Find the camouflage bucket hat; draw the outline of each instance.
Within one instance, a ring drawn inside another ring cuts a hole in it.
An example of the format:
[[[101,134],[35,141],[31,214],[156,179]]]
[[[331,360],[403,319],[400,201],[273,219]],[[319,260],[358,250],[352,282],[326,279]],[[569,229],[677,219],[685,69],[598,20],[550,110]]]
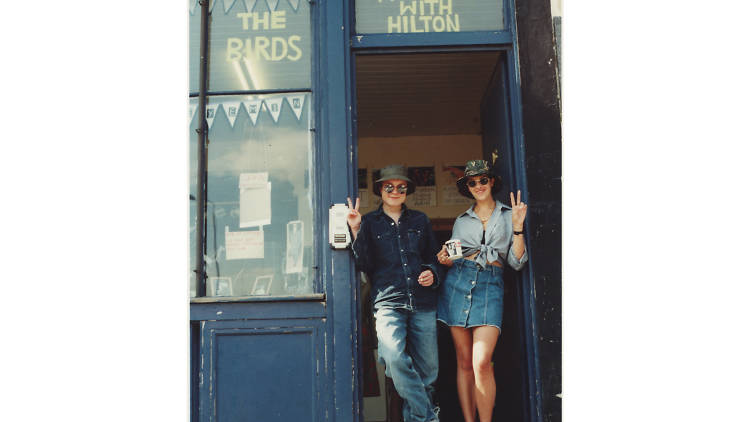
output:
[[[383,181],[394,179],[403,180],[407,182],[407,190],[406,195],[412,194],[415,190],[415,184],[407,175],[407,170],[405,166],[401,165],[397,165],[389,165],[381,169],[380,172],[379,179],[373,183],[373,192],[377,197],[381,197],[381,186]]]
[[[459,191],[462,195],[471,199],[474,199],[473,195],[471,194],[467,185],[468,178],[473,176],[486,175],[491,178],[494,178],[494,184],[492,190],[492,194],[494,194],[500,190],[501,182],[501,178],[493,174],[487,161],[483,160],[471,160],[467,162],[464,172],[464,176],[460,178],[456,181],[456,185]]]

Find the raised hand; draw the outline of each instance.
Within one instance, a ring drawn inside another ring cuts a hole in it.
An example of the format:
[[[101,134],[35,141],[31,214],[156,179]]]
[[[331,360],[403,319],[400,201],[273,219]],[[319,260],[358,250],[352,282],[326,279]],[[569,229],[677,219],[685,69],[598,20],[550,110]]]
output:
[[[527,210],[527,205],[521,201],[521,192],[519,189],[517,192],[517,198],[515,197],[513,192],[510,192],[510,196],[512,209],[512,225],[514,231],[522,231],[525,218]]]
[[[355,235],[359,231],[362,217],[359,211],[360,199],[356,197],[356,202],[354,206],[352,206],[351,198],[347,197],[349,212],[347,215],[347,222],[352,231]]]

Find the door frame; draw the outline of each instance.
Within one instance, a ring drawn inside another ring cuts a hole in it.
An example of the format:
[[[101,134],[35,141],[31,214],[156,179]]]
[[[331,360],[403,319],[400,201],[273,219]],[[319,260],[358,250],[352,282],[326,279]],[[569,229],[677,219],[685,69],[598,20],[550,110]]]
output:
[[[379,54],[474,51],[497,50],[506,53],[505,71],[508,81],[511,155],[513,184],[521,190],[523,197],[528,198],[528,185],[526,176],[525,145],[523,130],[520,71],[515,0],[505,0],[504,10],[506,29],[501,31],[484,31],[457,33],[411,33],[358,35],[355,31],[354,0],[343,1],[343,8],[348,10],[348,18],[341,27],[341,31],[348,34],[347,49],[343,63],[347,73],[338,85],[346,88],[345,115],[349,119],[337,125],[347,129],[346,151],[350,157],[347,174],[347,195],[357,192],[356,182],[358,163],[356,115],[356,79],[354,63],[356,55]],[[540,372],[533,262],[531,252],[534,247],[527,242],[526,246],[529,259],[526,269],[520,273],[521,333],[526,358],[523,363],[526,383],[528,389],[527,400],[524,407],[531,422],[540,422],[542,418],[542,386]],[[360,357],[362,353],[358,337],[361,330],[359,326],[359,284],[355,282],[352,290],[354,307],[350,312],[357,317],[352,323],[351,332],[356,356]],[[363,420],[362,409],[362,398],[359,392],[362,380],[361,366],[357,364],[353,367],[359,380],[354,389],[358,395],[355,399],[359,413],[359,421]],[[527,216],[526,227],[532,226],[534,216]],[[350,280],[355,280],[353,262],[350,266]]]

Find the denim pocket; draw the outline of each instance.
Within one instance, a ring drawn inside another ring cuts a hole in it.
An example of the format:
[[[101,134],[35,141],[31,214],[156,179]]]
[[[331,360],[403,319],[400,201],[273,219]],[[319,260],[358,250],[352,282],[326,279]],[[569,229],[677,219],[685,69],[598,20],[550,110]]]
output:
[[[387,257],[395,252],[394,244],[394,240],[393,234],[389,232],[382,233],[376,234],[375,239],[375,243],[377,252],[380,256]]]
[[[421,250],[420,247],[420,242],[423,234],[422,230],[418,229],[409,229],[408,231],[409,247],[411,251],[416,251],[417,253]]]

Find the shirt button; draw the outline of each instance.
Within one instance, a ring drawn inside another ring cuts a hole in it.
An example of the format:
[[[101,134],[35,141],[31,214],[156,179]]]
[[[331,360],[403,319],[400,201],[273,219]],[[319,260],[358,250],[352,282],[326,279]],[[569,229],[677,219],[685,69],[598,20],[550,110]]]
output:
[[[405,264],[404,262],[403,266],[407,266],[406,262]]]
[[[402,250],[401,248],[401,252],[404,252],[403,248]]]
[[[471,295],[468,295],[466,296],[468,300],[469,299],[471,298]]]
[[[476,281],[472,281],[471,284],[474,285],[476,284]]]
[[[466,310],[463,312],[468,314],[468,312],[470,311]]]

